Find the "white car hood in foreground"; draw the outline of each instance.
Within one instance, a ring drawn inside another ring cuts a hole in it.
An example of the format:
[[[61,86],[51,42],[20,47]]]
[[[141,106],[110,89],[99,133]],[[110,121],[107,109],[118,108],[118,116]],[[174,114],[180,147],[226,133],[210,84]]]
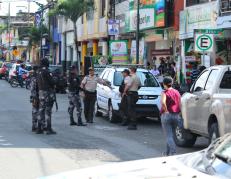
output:
[[[110,164],[92,168],[82,169],[74,171],[63,173],[56,175],[48,177],[43,177],[39,179],[213,179],[217,178],[217,177],[204,174],[186,166],[175,157],[169,157],[167,158],[157,158],[149,159],[134,161]]]

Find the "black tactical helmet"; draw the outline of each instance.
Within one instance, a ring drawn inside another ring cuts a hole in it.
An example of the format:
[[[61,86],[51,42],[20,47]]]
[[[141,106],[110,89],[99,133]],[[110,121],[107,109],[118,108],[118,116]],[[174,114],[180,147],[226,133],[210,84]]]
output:
[[[49,60],[47,58],[43,58],[40,63],[41,67],[49,67]]]
[[[37,65],[33,65],[32,68],[33,71],[37,71],[39,68],[39,66]]]

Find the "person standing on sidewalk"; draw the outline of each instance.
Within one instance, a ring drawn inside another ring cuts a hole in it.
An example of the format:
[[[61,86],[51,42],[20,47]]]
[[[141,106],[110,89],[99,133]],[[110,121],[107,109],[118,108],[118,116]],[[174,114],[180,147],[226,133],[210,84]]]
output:
[[[79,93],[80,89],[80,80],[78,76],[77,75],[77,70],[76,66],[71,66],[70,71],[70,72],[68,80],[68,88],[69,92],[68,96],[69,102],[68,112],[70,116],[70,124],[71,126],[75,125],[80,126],[86,126],[86,124],[83,124],[82,119],[82,108],[81,101]],[[74,120],[73,112],[76,107],[78,121],[77,124]]]
[[[167,147],[166,152],[163,153],[163,155],[167,156],[176,154],[176,145],[174,141],[173,134],[173,129],[176,124],[178,124],[180,117],[179,113],[181,112],[180,105],[181,107],[181,96],[179,92],[173,88],[172,89],[173,79],[170,77],[165,77],[163,81],[163,84],[165,91],[162,92],[161,101],[161,120],[163,131],[166,137],[167,143]]]
[[[127,126],[129,122],[128,123],[128,118],[127,103],[127,95],[123,95],[125,89],[125,85],[130,81],[130,71],[127,69],[125,69],[122,71],[123,79],[121,86],[119,88],[120,93],[122,97],[119,110],[121,118],[122,118],[122,122],[121,125],[123,126]]]
[[[38,74],[38,78],[39,98],[39,102],[40,100],[39,107],[39,116],[38,125],[37,134],[43,134],[43,133],[45,130],[47,135],[56,134],[56,133],[52,128],[51,121],[52,111],[53,105],[55,101],[55,93],[54,91],[55,83],[49,71],[49,60],[46,58],[45,58],[41,60],[41,66]]]
[[[139,78],[136,74],[136,70],[138,70],[134,67],[131,67],[130,70],[130,78],[125,81],[125,87],[124,91],[122,95],[122,97],[126,96],[127,100],[127,104],[128,118],[129,121],[128,130],[137,130],[137,126],[136,111],[136,104],[138,100],[139,96],[138,95],[138,91],[141,86],[141,83]]]
[[[84,91],[85,96],[84,99],[84,111],[85,119],[87,123],[93,123],[94,114],[96,98],[97,90],[96,92],[97,84],[98,83],[106,85],[106,83],[101,79],[96,76],[95,77],[94,70],[91,66],[88,70],[89,70],[89,75],[85,76],[81,84],[81,87]]]

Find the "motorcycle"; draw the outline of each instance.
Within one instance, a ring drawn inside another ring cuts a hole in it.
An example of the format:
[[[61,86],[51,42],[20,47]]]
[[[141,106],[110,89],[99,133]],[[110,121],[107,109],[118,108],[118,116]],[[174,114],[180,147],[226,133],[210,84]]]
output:
[[[26,89],[29,89],[30,87],[29,79],[28,82],[26,82],[29,77],[29,74],[23,74],[22,77],[23,82],[23,86],[20,87],[22,87],[26,86]],[[20,86],[19,79],[17,75],[16,77],[12,78],[14,79],[11,79],[10,83],[11,87],[15,88],[19,86]]]

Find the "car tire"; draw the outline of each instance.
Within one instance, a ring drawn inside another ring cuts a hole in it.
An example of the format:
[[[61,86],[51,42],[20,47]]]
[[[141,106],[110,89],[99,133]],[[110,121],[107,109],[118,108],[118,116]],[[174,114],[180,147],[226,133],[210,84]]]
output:
[[[177,146],[182,147],[191,147],[195,144],[197,137],[196,135],[191,133],[190,131],[186,130],[181,127],[180,128],[177,124],[175,127],[174,125],[173,133],[173,137],[175,142]]]
[[[99,107],[97,102],[96,101],[95,110],[95,116],[98,117],[102,117],[103,114],[100,112],[99,111]]]
[[[114,113],[113,107],[110,101],[108,108],[108,118],[109,122],[114,123],[117,121],[115,111]]]
[[[209,142],[211,143],[215,140],[220,137],[218,125],[218,123],[213,123],[209,129]]]

